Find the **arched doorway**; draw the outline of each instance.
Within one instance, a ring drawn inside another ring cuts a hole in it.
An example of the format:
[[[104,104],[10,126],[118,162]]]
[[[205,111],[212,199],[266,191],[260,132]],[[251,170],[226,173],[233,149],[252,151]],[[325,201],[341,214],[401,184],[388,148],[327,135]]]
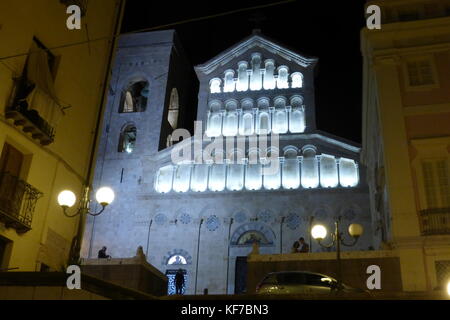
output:
[[[172,295],[176,294],[175,276],[180,269],[184,276],[184,284],[182,290],[183,296],[186,292],[186,289],[188,281],[188,273],[186,268],[189,263],[189,259],[184,256],[180,254],[174,254],[167,259],[167,269],[165,274],[168,279],[168,295]]]
[[[275,234],[269,226],[263,223],[257,222],[249,222],[251,223],[244,224],[236,229],[230,241],[230,255],[229,260],[234,262],[234,269],[232,266],[229,270],[235,274],[230,276],[229,288],[228,293],[241,294],[247,292],[247,257],[252,250],[254,243],[258,243],[262,254],[274,254],[276,251],[276,238]]]

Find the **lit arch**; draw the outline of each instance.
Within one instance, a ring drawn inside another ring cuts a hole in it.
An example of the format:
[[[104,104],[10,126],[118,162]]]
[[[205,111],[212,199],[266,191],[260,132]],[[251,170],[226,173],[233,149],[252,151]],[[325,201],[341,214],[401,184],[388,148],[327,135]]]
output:
[[[136,127],[134,123],[130,123],[130,124],[125,125],[121,131],[120,135],[119,140],[118,152],[122,152],[121,153],[125,152],[130,154],[134,151],[136,142],[137,135],[137,131]]]
[[[174,130],[178,128],[179,108],[179,99],[178,90],[174,87],[171,92],[168,115],[168,121],[172,128]]]
[[[262,223],[258,222],[251,222],[243,225],[238,228],[233,234],[230,241],[232,246],[250,246],[259,239],[259,246],[274,246],[276,238],[275,234],[270,227]]]
[[[120,102],[119,113],[130,113],[141,112],[145,111],[147,106],[149,93],[149,82],[143,78],[138,78],[135,80],[129,81],[122,91],[121,99]]]

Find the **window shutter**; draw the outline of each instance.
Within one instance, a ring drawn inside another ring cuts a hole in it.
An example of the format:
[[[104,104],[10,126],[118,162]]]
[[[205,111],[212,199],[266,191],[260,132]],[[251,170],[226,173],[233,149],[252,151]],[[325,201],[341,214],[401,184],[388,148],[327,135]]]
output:
[[[429,161],[422,163],[423,174],[426,199],[428,208],[437,208],[438,206],[436,185],[434,177],[433,168],[433,162]]]
[[[442,207],[450,207],[450,185],[449,166],[449,162],[446,160],[441,160],[436,162],[437,174],[438,179],[441,202]]]

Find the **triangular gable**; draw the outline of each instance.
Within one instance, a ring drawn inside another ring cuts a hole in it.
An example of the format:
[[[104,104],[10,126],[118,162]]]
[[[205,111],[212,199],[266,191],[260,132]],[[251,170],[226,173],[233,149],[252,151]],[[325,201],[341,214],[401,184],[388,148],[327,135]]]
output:
[[[307,57],[296,53],[278,44],[264,36],[258,33],[254,33],[234,46],[226,50],[207,62],[203,64],[196,66],[195,69],[197,73],[209,74],[218,68],[226,64],[235,58],[243,54],[247,51],[253,48],[262,48],[285,59],[296,63],[305,68],[313,66],[317,63],[318,59],[311,57]]]

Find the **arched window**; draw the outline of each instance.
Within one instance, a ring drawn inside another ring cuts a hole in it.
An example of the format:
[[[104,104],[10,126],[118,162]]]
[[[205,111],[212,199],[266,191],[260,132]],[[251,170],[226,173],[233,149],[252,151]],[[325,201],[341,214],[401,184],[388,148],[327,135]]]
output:
[[[289,88],[288,78],[289,76],[289,68],[286,66],[281,66],[279,67],[278,68],[278,72],[277,85],[278,89],[284,89]]]
[[[285,148],[284,157],[285,157],[284,161],[282,165],[282,184],[285,189],[296,189],[300,187],[300,166],[298,158],[298,149],[292,146],[288,146],[290,147]]]
[[[122,113],[126,113],[141,112],[145,111],[147,105],[149,93],[149,83],[146,81],[136,81],[132,82],[123,90],[121,100],[119,112]]]
[[[242,61],[238,63],[238,80],[236,88],[239,92],[247,91],[249,86],[249,76],[247,72],[248,64],[246,61]]]
[[[287,133],[288,129],[288,117],[287,113],[285,109],[277,109],[274,114],[273,126],[272,131],[277,134],[283,134]]]
[[[235,90],[235,85],[234,74],[235,74],[233,70],[227,70],[226,72],[225,70],[224,87],[224,92],[234,92]]]
[[[257,243],[260,245],[268,245],[272,244],[266,237],[265,235],[257,231],[249,231],[241,235],[237,242],[237,245],[247,246],[249,245],[253,245],[253,243]]]
[[[178,125],[179,109],[179,97],[178,92],[176,88],[173,88],[171,94],[169,106],[168,118],[168,122],[169,122],[173,130],[177,129]]]
[[[253,134],[254,132],[253,114],[250,112],[246,112],[242,115],[241,119],[240,130],[240,134],[243,135],[248,136]]]
[[[121,152],[125,152],[131,154],[134,150],[135,148],[137,131],[135,126],[133,125],[129,125],[125,127],[120,136],[119,146],[118,151]]]
[[[174,265],[186,265],[188,264],[187,260],[184,256],[180,255],[174,255],[168,259],[167,265],[173,266]]]
[[[318,162],[316,158],[316,147],[307,145],[303,149],[303,157],[301,175],[301,183],[304,188],[317,188],[319,185],[319,179]]]
[[[271,130],[270,116],[268,112],[260,112],[258,116],[257,129],[257,133],[263,135],[270,134]]]
[[[291,87],[294,88],[302,88],[303,86],[303,77],[302,73],[298,72],[291,74],[292,83]]]
[[[217,78],[215,78],[210,81],[210,92],[213,93],[221,93],[221,79]]]
[[[212,113],[210,116],[208,123],[207,131],[207,135],[210,137],[217,137],[221,135],[222,131],[222,113]]]
[[[273,59],[269,59],[265,61],[265,65],[264,84],[264,89],[268,90],[275,89],[275,79],[274,75],[275,69],[275,62]]]
[[[338,169],[336,160],[334,156],[330,155],[322,154],[320,162],[320,182],[322,187],[327,188],[333,188],[337,187],[339,182],[338,175]]]

